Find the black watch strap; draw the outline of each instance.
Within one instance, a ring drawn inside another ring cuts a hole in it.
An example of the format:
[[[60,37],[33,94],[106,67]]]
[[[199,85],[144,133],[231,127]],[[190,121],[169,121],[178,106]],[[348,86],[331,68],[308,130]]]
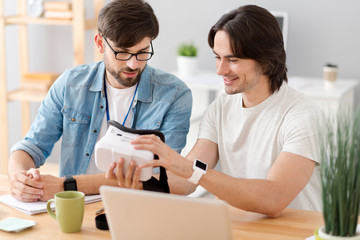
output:
[[[161,167],[160,168],[160,177],[158,181],[155,177],[152,177],[150,180],[143,182],[143,188],[144,190],[155,191],[159,192],[170,193],[169,187],[167,179],[167,176],[165,168]]]
[[[77,191],[77,184],[75,179],[70,175],[66,175],[65,177],[64,186],[64,191]]]

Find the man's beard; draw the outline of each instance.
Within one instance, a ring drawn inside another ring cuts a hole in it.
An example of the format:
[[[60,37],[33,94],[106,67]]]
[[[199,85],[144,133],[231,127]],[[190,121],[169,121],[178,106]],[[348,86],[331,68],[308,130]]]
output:
[[[113,70],[115,69],[106,68],[109,73],[113,76],[116,81],[125,87],[131,87],[135,85],[140,79],[143,69],[142,70],[138,68],[136,69],[132,69],[128,67],[124,67],[126,68],[122,68],[117,71]],[[132,78],[122,77],[121,74],[123,71],[128,72],[137,72],[137,73],[136,77]]]

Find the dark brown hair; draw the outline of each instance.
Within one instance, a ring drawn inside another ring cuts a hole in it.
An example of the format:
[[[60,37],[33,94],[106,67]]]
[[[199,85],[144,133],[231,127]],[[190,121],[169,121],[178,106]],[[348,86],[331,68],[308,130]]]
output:
[[[117,47],[129,48],[137,44],[145,37],[150,37],[151,39],[155,39],[159,32],[159,26],[158,21],[150,5],[146,2],[142,0],[113,0],[100,10],[97,27],[99,32],[105,37],[109,39],[115,43]]]
[[[228,33],[233,54],[237,57],[247,59],[254,59],[261,67],[264,75],[268,76],[270,81],[270,89],[272,93],[279,90],[283,82],[287,80],[286,55],[284,47],[283,36],[276,18],[267,10],[258,6],[252,5],[246,5],[231,11],[222,16],[218,22],[210,29],[208,37],[208,43],[212,49],[214,46],[214,39],[217,31],[222,30]]]

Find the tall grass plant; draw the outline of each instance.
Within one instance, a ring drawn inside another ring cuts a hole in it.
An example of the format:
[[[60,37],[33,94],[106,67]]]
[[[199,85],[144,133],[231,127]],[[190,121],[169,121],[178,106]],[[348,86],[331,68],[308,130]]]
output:
[[[360,112],[358,109],[354,114],[341,112],[334,118],[327,118],[321,127],[320,138],[320,149],[321,159],[320,163],[322,187],[323,215],[325,224],[325,232],[331,235],[345,237],[355,236],[358,220],[360,201]]]

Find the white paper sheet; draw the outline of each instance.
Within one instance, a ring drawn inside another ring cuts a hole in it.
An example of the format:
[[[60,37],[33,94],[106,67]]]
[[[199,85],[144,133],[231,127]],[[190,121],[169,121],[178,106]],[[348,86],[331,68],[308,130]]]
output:
[[[16,200],[15,198],[10,195],[2,195],[4,196],[0,196],[0,202],[4,204],[14,208],[20,211],[29,215],[31,215],[46,212],[46,208],[47,202],[35,202],[27,203]],[[101,196],[99,195],[88,195],[90,196],[85,196],[85,204],[91,203],[94,202],[101,201]],[[54,211],[55,207],[55,205],[54,207],[53,204],[51,206]]]

